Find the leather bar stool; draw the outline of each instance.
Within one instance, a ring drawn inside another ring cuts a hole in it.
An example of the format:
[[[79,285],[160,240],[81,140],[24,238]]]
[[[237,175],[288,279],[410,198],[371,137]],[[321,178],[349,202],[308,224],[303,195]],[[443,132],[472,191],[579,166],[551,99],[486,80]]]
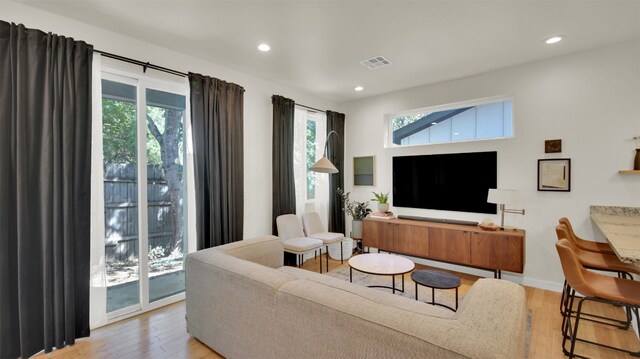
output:
[[[597,242],[583,239],[577,236],[572,227],[571,222],[565,217],[559,218],[559,224],[564,225],[566,228],[570,237],[571,238],[566,238],[571,241],[579,248],[586,251],[615,255],[613,248],[607,243]]]
[[[588,269],[617,273],[619,277],[633,279],[630,273],[634,273],[640,275],[640,270],[632,265],[621,262],[619,258],[615,255],[588,251],[582,249],[574,242],[570,232],[564,224],[559,224],[556,228],[557,239],[567,239],[572,245],[577,258],[581,265]],[[627,321],[622,321],[585,313],[584,315],[590,316],[609,321],[614,323],[607,323],[591,319],[586,320],[595,321],[604,324],[612,325],[622,328],[620,329],[628,328],[631,319],[629,311],[627,314]],[[560,312],[563,313],[563,304],[568,300],[568,285],[565,279],[560,305]]]
[[[575,248],[576,255],[581,263],[585,268],[620,273],[632,279],[631,273],[640,275],[640,270],[631,264],[623,263],[615,254],[611,254],[589,251],[582,249],[573,239],[570,232],[566,226],[562,224],[556,226],[557,239],[561,239],[564,238],[571,242]]]
[[[640,328],[640,318],[637,311],[640,306],[640,282],[636,281],[603,275],[586,270],[580,262],[575,246],[569,240],[562,238],[555,244],[569,290],[568,300],[563,313],[563,352],[571,358],[576,357],[575,350],[575,342],[579,341],[620,351],[636,356],[640,356],[640,352],[633,352],[629,350],[578,338],[579,324],[583,314],[582,308],[585,302],[590,301],[605,303],[626,307],[627,311],[635,314],[637,323]],[[575,321],[572,325],[571,309],[575,300],[579,300],[575,314]],[[570,340],[570,349],[566,349],[566,341]],[[583,294],[582,298],[576,297],[576,292]]]

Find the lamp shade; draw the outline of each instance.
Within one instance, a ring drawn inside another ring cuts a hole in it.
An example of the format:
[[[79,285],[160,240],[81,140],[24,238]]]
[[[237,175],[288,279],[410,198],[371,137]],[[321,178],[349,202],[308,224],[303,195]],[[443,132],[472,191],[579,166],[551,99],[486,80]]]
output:
[[[507,204],[511,203],[515,201],[518,193],[514,190],[498,189],[489,189],[487,200],[488,203],[501,204]]]
[[[335,174],[339,172],[337,168],[330,162],[326,156],[325,154],[324,156],[310,167],[310,170],[314,172]]]

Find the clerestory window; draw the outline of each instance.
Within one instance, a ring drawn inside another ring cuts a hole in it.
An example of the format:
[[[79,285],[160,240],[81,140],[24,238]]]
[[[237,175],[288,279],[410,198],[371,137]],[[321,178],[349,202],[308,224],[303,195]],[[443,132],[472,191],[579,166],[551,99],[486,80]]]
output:
[[[512,99],[506,99],[488,102],[472,102],[444,107],[435,107],[391,116],[390,123],[391,143],[393,147],[399,146],[420,145],[452,142],[507,138],[513,137],[513,130]]]

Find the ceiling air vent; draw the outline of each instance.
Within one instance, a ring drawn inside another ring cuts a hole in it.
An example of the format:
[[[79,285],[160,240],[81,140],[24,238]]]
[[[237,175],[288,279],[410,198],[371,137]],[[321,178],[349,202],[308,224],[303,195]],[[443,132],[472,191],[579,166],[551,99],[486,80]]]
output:
[[[361,64],[369,69],[374,69],[391,64],[391,61],[382,56],[376,56],[371,58],[364,60],[360,62]]]

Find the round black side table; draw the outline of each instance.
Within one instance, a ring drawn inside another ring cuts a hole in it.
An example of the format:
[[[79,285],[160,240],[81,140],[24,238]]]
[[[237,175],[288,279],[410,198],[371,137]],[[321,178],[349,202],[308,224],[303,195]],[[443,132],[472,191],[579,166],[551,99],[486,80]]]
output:
[[[434,270],[418,270],[411,273],[411,278],[415,283],[415,299],[418,300],[418,284],[432,289],[432,299],[431,304],[441,306],[449,309],[455,312],[458,308],[458,289],[461,284],[461,279],[455,275],[445,272]],[[447,305],[439,303],[436,303],[434,299],[435,289],[455,289],[455,295],[456,299],[455,304],[455,309]]]

